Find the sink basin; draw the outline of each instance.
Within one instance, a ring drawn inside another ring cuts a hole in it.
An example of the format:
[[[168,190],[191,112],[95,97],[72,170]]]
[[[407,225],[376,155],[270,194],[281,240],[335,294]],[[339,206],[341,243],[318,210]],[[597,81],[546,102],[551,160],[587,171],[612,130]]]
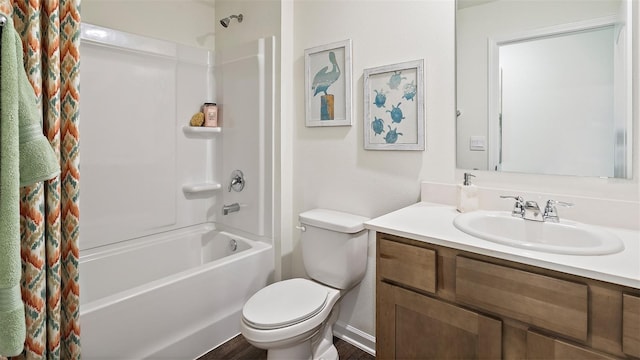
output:
[[[458,215],[453,219],[454,226],[460,230],[470,235],[486,240],[510,246],[526,249],[551,253],[575,255],[601,255],[617,253],[624,249],[624,244],[616,235],[600,229],[576,222],[562,220],[558,223],[532,221],[514,217],[508,212],[486,211],[476,211]]]

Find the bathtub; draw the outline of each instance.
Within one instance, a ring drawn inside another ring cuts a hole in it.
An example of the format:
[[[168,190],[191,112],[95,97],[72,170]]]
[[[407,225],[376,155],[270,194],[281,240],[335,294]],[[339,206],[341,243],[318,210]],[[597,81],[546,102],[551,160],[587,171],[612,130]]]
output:
[[[83,251],[80,255],[80,304],[81,342],[83,359],[138,359],[149,358],[194,359],[240,333],[241,307],[251,295],[272,281],[274,265],[272,245],[216,230],[213,225],[207,224]]]

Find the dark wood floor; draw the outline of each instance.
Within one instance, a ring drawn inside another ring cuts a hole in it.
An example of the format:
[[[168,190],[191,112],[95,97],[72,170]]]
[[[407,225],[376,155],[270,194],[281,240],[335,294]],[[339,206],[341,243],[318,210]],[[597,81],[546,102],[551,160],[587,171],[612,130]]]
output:
[[[196,360],[266,360],[266,351],[255,347],[247,342],[242,335],[239,335],[199,358]],[[340,360],[374,360],[375,357],[344,341],[334,337],[334,343],[338,351]]]

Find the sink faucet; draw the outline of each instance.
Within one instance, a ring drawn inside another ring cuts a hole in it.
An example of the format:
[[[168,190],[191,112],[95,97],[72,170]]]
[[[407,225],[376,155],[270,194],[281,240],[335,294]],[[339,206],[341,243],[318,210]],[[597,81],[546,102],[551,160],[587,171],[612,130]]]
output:
[[[520,196],[512,196],[502,195],[501,198],[508,198],[515,199],[516,202],[512,211],[511,215],[515,217],[519,217],[527,220],[540,221],[544,221],[544,219],[538,204],[534,201],[526,201]]]
[[[504,198],[516,199],[511,215],[515,217],[519,217],[527,220],[538,221],[559,222],[559,219],[555,205],[569,207],[574,205],[571,203],[552,200],[548,200],[543,213],[536,201],[526,201],[520,196],[509,196],[505,195],[499,197]]]
[[[234,203],[230,205],[223,205],[223,215],[227,215],[230,213],[234,212],[238,212],[240,210],[240,206],[238,203]]]
[[[544,221],[544,219],[541,211],[539,206],[536,201],[526,201],[524,205],[524,212],[522,217],[526,220],[539,221]]]

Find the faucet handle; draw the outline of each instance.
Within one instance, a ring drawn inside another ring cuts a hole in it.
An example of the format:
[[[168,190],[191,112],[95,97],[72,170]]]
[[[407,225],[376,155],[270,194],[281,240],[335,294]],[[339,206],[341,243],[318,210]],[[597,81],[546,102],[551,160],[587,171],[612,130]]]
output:
[[[551,199],[547,201],[547,207],[558,205],[566,207],[571,207],[575,204],[572,203],[560,201],[559,201]]]
[[[543,217],[545,221],[555,222],[559,222],[559,217],[555,205],[563,206],[566,207],[570,207],[574,205],[573,203],[559,201],[551,199],[547,201],[544,211]]]
[[[523,217],[524,215],[524,208],[525,204],[524,200],[521,196],[505,195],[501,195],[500,198],[507,199],[515,199],[516,201],[511,215],[515,217]]]
[[[514,199],[519,203],[523,203],[524,201],[524,200],[521,196],[507,195],[500,195],[500,198],[507,199]]]

